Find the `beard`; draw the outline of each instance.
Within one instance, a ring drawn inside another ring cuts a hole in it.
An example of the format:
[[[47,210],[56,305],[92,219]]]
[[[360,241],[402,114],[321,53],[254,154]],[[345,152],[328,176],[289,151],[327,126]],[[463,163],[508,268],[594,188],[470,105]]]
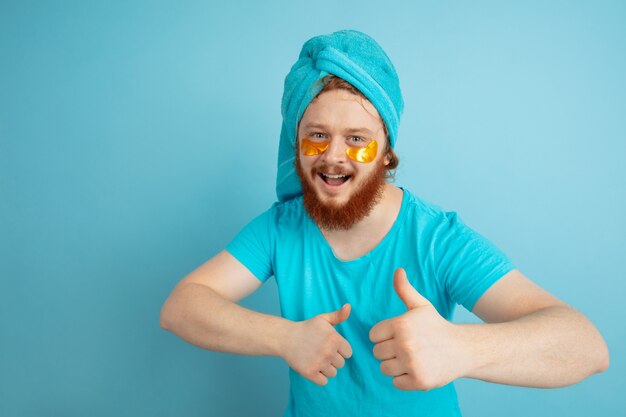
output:
[[[297,151],[296,160],[296,167],[303,191],[303,206],[313,221],[321,228],[328,230],[347,230],[366,217],[381,200],[386,182],[386,167],[383,162],[383,157],[378,161],[375,170],[362,180],[348,200],[342,204],[336,204],[332,202],[324,202],[318,196],[312,183],[303,172],[300,162],[300,155]],[[326,163],[312,168],[311,177],[315,178],[321,172],[330,172]]]

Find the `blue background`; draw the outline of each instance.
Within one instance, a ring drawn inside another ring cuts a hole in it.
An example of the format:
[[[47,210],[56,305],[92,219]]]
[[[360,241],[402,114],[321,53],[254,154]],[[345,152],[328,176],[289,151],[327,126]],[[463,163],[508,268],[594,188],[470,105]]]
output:
[[[462,379],[456,383],[465,416],[617,416],[626,410],[626,325],[622,300],[626,288],[622,264],[626,249],[626,1],[341,2],[320,0],[313,2],[177,2],[4,1],[0,2],[0,416],[279,416],[285,408],[288,390],[287,365],[279,358],[239,356],[202,350],[159,328],[160,306],[180,279],[222,249],[239,229],[273,202],[283,80],[303,44],[311,36],[351,27],[367,32],[385,48],[398,70],[406,103],[397,149],[401,161],[397,183],[447,210],[457,211],[463,220],[504,250],[528,277],[588,316],[603,334],[611,352],[610,370],[563,389],[529,389]],[[242,303],[249,308],[279,315],[275,280],[271,280]],[[478,321],[460,306],[455,320],[463,322]]]

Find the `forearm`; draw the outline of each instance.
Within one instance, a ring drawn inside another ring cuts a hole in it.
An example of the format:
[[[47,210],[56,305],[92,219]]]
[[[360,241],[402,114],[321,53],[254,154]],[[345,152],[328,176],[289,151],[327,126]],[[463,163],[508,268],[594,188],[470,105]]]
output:
[[[255,312],[240,306],[222,297],[208,287],[198,284],[187,284],[176,287],[164,305],[161,314],[161,326],[190,343],[205,349],[247,355],[272,356],[281,356],[283,340],[292,322],[281,317]]]
[[[559,387],[574,384],[593,374],[607,369],[609,360],[608,349],[602,337],[590,321],[575,310],[565,307],[550,307],[510,322],[483,324],[460,324],[459,330],[470,358],[470,369],[465,376],[469,378],[510,385],[544,388]]]

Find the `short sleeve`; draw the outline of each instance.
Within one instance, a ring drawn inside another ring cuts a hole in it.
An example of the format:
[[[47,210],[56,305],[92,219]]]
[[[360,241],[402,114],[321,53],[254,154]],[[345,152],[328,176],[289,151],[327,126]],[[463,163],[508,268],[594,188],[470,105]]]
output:
[[[273,209],[269,209],[254,219],[243,228],[227,246],[226,250],[247,268],[255,277],[264,282],[273,275],[274,240]]]
[[[491,242],[465,224],[455,212],[446,212],[442,222],[437,229],[434,238],[434,257],[436,276],[443,284],[451,299],[458,304],[463,305],[467,310],[471,311],[478,300],[499,278],[516,267],[508,257]]]

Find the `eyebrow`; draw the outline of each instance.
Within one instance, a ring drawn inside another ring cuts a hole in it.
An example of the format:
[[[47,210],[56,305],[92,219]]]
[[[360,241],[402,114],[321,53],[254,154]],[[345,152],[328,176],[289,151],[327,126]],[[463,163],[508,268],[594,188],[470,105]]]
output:
[[[351,128],[345,129],[344,133],[363,133],[369,136],[374,136],[374,132],[373,132],[367,128],[363,127],[358,127],[360,128]],[[306,130],[311,129],[315,129],[315,128],[323,130],[327,130],[328,128],[327,126],[321,123],[310,122],[302,127]]]

